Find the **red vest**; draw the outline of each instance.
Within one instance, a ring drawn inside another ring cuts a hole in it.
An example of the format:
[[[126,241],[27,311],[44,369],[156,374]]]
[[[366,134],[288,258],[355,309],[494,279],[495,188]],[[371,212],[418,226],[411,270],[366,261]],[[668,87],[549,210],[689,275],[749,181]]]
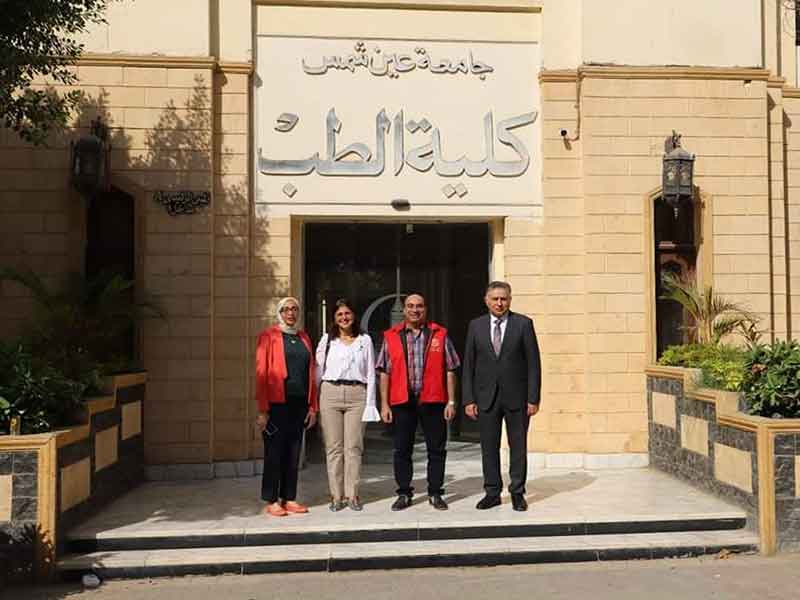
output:
[[[447,335],[447,331],[444,327],[429,321],[427,325],[429,332],[425,353],[423,377],[423,384],[419,399],[420,403],[446,403],[448,399],[446,380],[446,365],[445,346]],[[402,342],[400,337],[403,333],[405,324],[401,323],[384,332],[384,338],[391,363],[391,371],[389,375],[389,405],[407,404],[409,396],[409,382],[407,364]]]

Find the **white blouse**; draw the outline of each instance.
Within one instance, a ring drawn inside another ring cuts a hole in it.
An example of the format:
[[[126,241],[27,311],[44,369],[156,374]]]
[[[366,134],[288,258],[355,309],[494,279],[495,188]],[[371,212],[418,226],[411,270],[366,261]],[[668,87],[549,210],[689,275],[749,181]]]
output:
[[[328,338],[326,333],[319,342],[316,350],[317,378],[318,385],[323,381],[335,381],[339,380],[356,381],[366,384],[367,388],[365,409],[361,421],[380,421],[380,415],[376,407],[376,383],[374,350],[371,338],[366,334],[361,334],[349,345],[345,344],[339,338],[332,340],[328,353],[327,362],[325,355]]]

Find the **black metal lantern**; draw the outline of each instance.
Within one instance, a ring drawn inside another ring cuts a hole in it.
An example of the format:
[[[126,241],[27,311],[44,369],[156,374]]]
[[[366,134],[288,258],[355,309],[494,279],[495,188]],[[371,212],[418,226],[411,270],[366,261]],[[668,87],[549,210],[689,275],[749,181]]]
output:
[[[662,191],[662,197],[667,204],[672,207],[676,218],[682,201],[691,198],[693,194],[693,165],[695,157],[681,147],[680,136],[674,129],[672,134],[665,142],[665,154],[663,158]]]
[[[109,160],[110,146],[108,142],[108,128],[99,117],[91,122],[90,135],[81,137],[77,142],[71,142],[71,180],[74,187],[84,196],[91,197],[98,192],[107,190],[109,185]]]

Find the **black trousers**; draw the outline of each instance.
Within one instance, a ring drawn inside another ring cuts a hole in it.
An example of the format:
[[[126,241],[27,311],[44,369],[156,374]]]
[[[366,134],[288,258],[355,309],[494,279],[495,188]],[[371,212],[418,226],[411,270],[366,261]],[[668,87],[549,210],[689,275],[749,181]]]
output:
[[[392,406],[393,420],[393,451],[394,473],[398,488],[396,493],[412,496],[414,491],[411,483],[413,476],[413,468],[412,455],[418,421],[422,425],[427,449],[427,482],[429,495],[439,495],[443,494],[447,436],[447,423],[444,418],[444,404],[420,403],[413,397],[408,403]]]
[[[307,412],[306,399],[291,399],[285,404],[271,404],[269,422],[277,426],[277,431],[272,435],[263,434],[265,452],[261,496],[264,501],[274,503],[279,499],[291,501],[296,500],[298,481],[299,465],[304,429],[304,422]]]
[[[500,452],[502,429],[502,424],[505,419],[510,455],[509,465],[510,479],[509,492],[513,494],[524,494],[527,475],[527,432],[530,419],[527,414],[527,406],[512,411],[503,407],[497,395],[489,410],[479,409],[479,426],[482,456],[482,465],[485,491],[487,495],[499,496],[502,490],[502,481],[500,461]]]

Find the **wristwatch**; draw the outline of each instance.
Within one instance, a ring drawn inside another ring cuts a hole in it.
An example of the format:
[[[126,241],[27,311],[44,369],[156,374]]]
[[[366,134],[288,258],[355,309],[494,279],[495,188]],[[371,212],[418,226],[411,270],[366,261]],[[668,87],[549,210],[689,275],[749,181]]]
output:
[[[450,406],[454,407],[455,406],[455,402],[451,400],[447,402],[447,405]]]

